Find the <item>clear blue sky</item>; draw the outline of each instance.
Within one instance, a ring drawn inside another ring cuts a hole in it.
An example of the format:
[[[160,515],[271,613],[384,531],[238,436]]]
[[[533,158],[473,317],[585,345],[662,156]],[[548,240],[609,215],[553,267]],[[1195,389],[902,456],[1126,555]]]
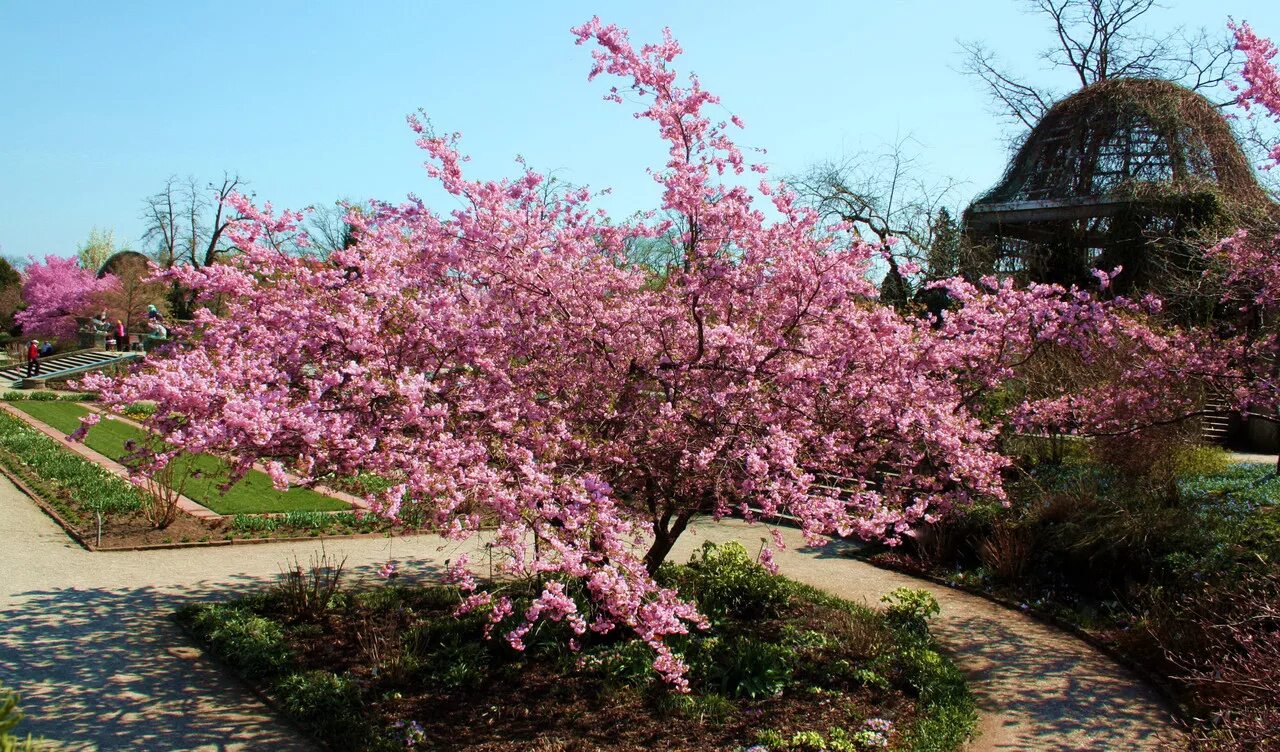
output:
[[[1001,128],[974,82],[959,75],[956,39],[982,39],[1030,74],[1043,67],[1035,53],[1050,41],[1042,20],[1024,13],[1016,0],[848,0],[844,2],[419,2],[23,2],[0,0],[0,251],[11,256],[71,254],[94,226],[113,229],[119,242],[138,246],[141,201],[172,175],[214,179],[227,169],[247,177],[258,198],[294,208],[344,197],[396,200],[413,191],[434,201],[403,116],[424,107],[439,130],[462,131],[474,174],[489,178],[511,173],[516,154],[574,183],[615,189],[606,206],[618,215],[654,205],[658,193],[643,170],[665,156],[651,129],[633,120],[626,109],[600,101],[605,83],[587,84],[588,52],[574,45],[567,29],[595,14],[629,28],[637,42],[653,38],[668,25],[687,50],[680,67],[695,71],[748,126],[740,141],[766,149],[776,175],[912,135],[931,171],[964,181],[961,201],[992,184],[1007,158]],[[1250,21],[1262,34],[1280,38],[1280,4],[1270,0],[1167,0],[1155,24],[1222,27],[1229,15]]]

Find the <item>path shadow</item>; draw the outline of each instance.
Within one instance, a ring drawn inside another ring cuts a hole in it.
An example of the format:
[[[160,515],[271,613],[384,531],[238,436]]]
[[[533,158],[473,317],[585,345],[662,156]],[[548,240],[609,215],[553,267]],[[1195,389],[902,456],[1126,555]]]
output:
[[[984,696],[1001,698],[999,707],[980,701],[983,710],[1009,717],[1026,717],[1033,722],[1011,730],[1014,741],[995,745],[994,749],[1007,750],[1035,749],[1050,752],[1080,752],[1100,750],[1126,750],[1153,747],[1158,738],[1170,738],[1172,712],[1156,692],[1136,676],[1092,649],[1082,650],[1075,638],[1036,624],[1025,630],[986,616],[953,616],[937,626],[935,632],[954,654],[973,682],[991,688]],[[1145,743],[1135,748],[1138,739]]]
[[[317,748],[272,714],[237,678],[202,654],[175,623],[171,615],[180,606],[195,601],[226,599],[272,584],[277,578],[242,575],[188,586],[165,587],[77,588],[35,590],[14,594],[0,612],[0,682],[20,692],[26,718],[18,730],[59,742],[59,749],[134,752],[142,750],[248,750],[313,751]],[[399,582],[438,579],[438,566],[425,562],[402,562],[414,575]],[[353,570],[350,581],[376,580],[371,566]]]

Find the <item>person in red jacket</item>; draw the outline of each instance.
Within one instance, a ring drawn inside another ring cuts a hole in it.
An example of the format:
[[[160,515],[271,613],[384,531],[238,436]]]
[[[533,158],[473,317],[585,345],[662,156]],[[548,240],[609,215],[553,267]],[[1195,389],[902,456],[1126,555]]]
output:
[[[40,371],[40,353],[38,340],[33,339],[29,344],[27,354],[28,358],[26,372],[26,377],[29,378],[39,375]]]
[[[118,350],[123,351],[128,350],[128,332],[122,320],[117,319],[115,326],[115,331]]]

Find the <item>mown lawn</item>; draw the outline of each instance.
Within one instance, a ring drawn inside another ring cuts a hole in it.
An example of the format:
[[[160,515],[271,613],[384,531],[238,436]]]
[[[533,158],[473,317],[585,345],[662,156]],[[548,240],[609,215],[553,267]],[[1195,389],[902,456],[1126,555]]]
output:
[[[186,478],[184,495],[221,514],[245,514],[275,512],[347,510],[349,505],[306,488],[292,488],[285,492],[275,491],[268,475],[258,471],[251,471],[225,494],[217,488],[228,476],[228,465],[219,458],[207,455],[185,455],[175,460],[179,476]],[[90,430],[85,441],[89,448],[118,461],[126,455],[125,442],[129,440],[140,441],[144,436],[143,431],[123,421],[104,419]],[[78,403],[59,401],[16,401],[11,404],[38,420],[67,433],[74,431],[88,410]]]

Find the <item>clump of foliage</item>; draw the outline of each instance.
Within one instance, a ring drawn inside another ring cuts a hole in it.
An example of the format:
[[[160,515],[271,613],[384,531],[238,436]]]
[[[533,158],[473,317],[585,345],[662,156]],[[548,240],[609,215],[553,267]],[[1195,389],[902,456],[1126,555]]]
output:
[[[16,728],[24,717],[19,707],[19,697],[17,693],[0,685],[0,752],[44,752],[52,748],[43,740],[37,739],[29,735],[22,737],[16,736]]]
[[[391,529],[391,523],[376,515],[350,512],[291,511],[283,514],[271,515],[237,514],[232,519],[230,527],[235,533],[252,534],[271,534],[277,536],[312,535],[337,535],[383,531]]]
[[[1261,576],[1253,576],[1226,588],[1181,597],[1179,604],[1186,620],[1179,631],[1165,631],[1170,660],[1183,672],[1177,677],[1189,687],[1194,706],[1212,720],[1207,728],[1197,729],[1192,745],[1195,750],[1266,750],[1275,743],[1280,725],[1280,570]]]

